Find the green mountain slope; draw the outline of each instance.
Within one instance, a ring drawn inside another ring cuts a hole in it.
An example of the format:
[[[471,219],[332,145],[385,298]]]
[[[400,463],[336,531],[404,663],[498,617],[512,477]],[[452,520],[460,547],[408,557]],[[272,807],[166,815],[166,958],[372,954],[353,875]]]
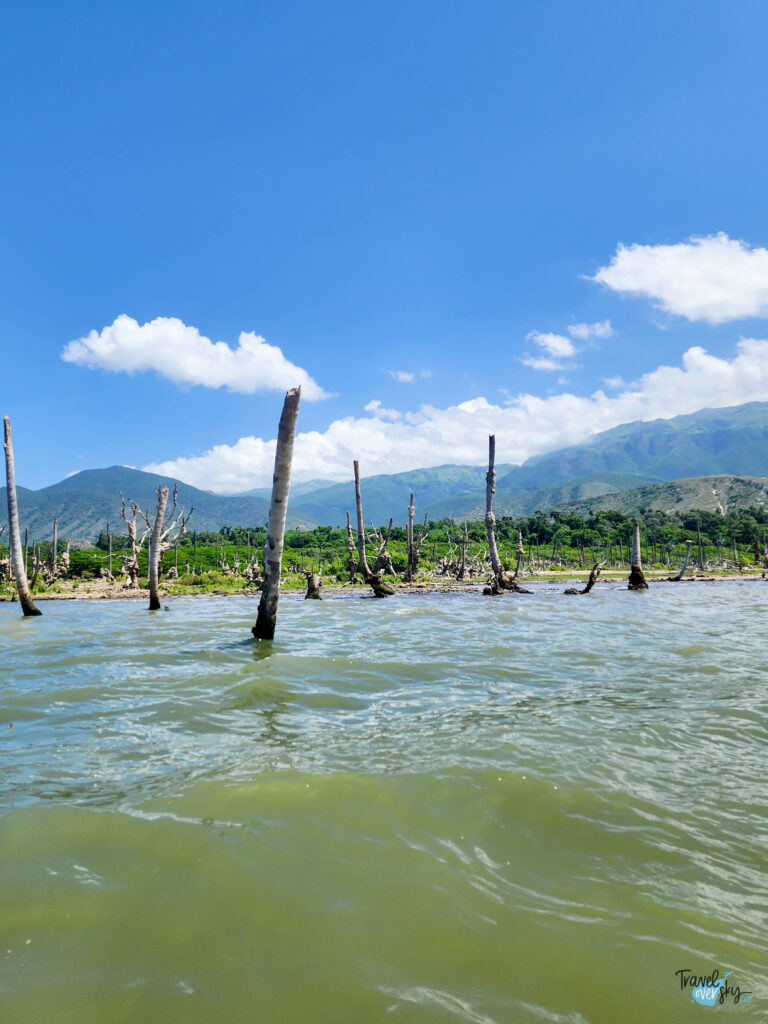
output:
[[[588,513],[613,510],[629,515],[639,514],[645,509],[669,512],[683,512],[696,509],[725,513],[747,509],[753,506],[768,507],[768,477],[748,477],[724,475],[716,475],[675,480],[584,500],[572,501],[566,506],[569,510],[581,513]]]

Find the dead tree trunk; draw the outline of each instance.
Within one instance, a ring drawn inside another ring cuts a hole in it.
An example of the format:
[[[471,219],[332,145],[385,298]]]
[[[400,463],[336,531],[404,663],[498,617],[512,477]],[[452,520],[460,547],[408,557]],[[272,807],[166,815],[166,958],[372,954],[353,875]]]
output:
[[[379,545],[377,556],[374,566],[374,572],[381,572],[386,575],[396,575],[392,561],[387,549],[393,523],[393,519],[390,518],[387,530],[385,536],[374,529],[377,542]]]
[[[586,586],[580,590],[576,588],[569,588],[564,591],[565,594],[572,595],[581,595],[589,593],[596,583],[601,573],[602,562],[598,561],[594,565],[590,573]]]
[[[15,473],[10,420],[4,417],[4,443],[6,471],[10,558],[15,577],[19,600],[24,616],[36,616],[42,614],[35,604],[29,589],[22,550],[15,479]]]
[[[151,545],[149,552],[148,580],[149,588],[149,610],[159,610],[161,606],[159,596],[159,566],[161,555],[161,540],[166,508],[169,496],[169,487],[157,486],[157,506],[154,526],[152,530]]]
[[[349,574],[349,579],[352,583],[356,582],[358,569],[355,553],[356,549],[350,521],[350,513],[347,511],[346,515],[347,519],[347,542],[346,546],[347,554],[347,563]]]
[[[310,570],[305,573],[307,580],[307,591],[305,596],[305,600],[310,599],[322,600],[322,596],[320,590],[322,585],[319,576],[316,572]]]
[[[633,522],[633,533],[632,556],[628,585],[628,589],[637,591],[648,589],[648,585],[645,579],[642,569],[642,565],[640,541],[640,531],[639,522],[636,518]]]
[[[139,539],[137,533],[138,517],[146,518],[139,508],[136,502],[131,502],[130,519],[126,510],[126,502],[121,491],[120,495],[122,504],[121,515],[126,524],[131,549],[129,556],[125,556],[124,569],[130,588],[138,588],[139,568],[139,555],[145,541],[149,535],[149,528]]]
[[[414,524],[415,508],[413,502],[414,495],[411,492],[408,510],[408,522],[406,528],[407,559],[406,572],[404,578],[406,582],[412,583],[415,575],[414,556]]]
[[[673,577],[673,581],[678,581],[682,580],[688,565],[692,543],[690,539],[686,541],[686,550],[682,566],[678,573]]]
[[[28,557],[28,527],[25,527],[24,542],[23,555],[25,572],[28,576],[29,572]]]
[[[395,588],[383,581],[381,571],[373,572],[368,565],[365,548],[365,537],[361,495],[359,469],[359,462],[355,459],[354,466],[355,491],[357,520],[358,556],[360,570],[366,583],[370,586],[377,598],[389,596],[395,593]]]
[[[52,544],[49,555],[49,565],[51,576],[55,576],[56,572],[58,557],[58,522],[57,518],[54,518],[53,525],[53,537]]]
[[[264,552],[264,578],[256,622],[252,630],[254,637],[260,640],[273,640],[275,632],[282,560],[296,425],[299,407],[301,388],[297,387],[289,390],[286,395],[278,429],[271,500]]]
[[[150,600],[149,610],[159,610],[161,606],[159,596],[159,582],[163,554],[184,537],[189,519],[194,511],[194,506],[190,507],[190,511],[185,517],[183,509],[177,511],[178,499],[178,485],[176,483],[173,494],[173,503],[170,513],[166,516],[169,491],[169,487],[157,486],[157,502],[155,520],[153,526],[149,522],[148,514],[141,513],[148,527],[151,525],[151,543],[149,549],[148,579]],[[173,538],[169,540],[170,535],[178,526],[178,531]]]
[[[514,576],[503,568],[499,557],[495,535],[495,519],[492,507],[492,497],[495,490],[495,435],[489,435],[489,466],[486,478],[486,501],[485,524],[492,570],[492,577],[488,588],[490,593],[497,594],[505,590],[521,593],[527,592],[518,586]]]
[[[466,562],[468,538],[466,523],[464,523],[463,528],[461,561],[459,571],[457,578],[458,580],[462,581],[466,579]]]
[[[514,578],[518,580],[521,564],[525,557],[525,551],[523,543],[522,534],[520,530],[518,530],[517,543],[517,547],[516,551],[517,557],[516,567],[514,575]]]

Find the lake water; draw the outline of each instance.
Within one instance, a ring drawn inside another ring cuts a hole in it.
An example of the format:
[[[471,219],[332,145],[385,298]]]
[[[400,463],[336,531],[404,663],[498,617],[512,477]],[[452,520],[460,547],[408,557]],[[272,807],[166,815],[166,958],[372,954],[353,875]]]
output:
[[[174,599],[166,611],[148,614],[143,602],[44,602],[42,619],[22,621],[17,605],[0,605],[0,1016],[4,1024],[198,1024],[435,1024],[681,1022],[723,1012],[768,1020],[768,656],[768,582],[654,585],[645,595],[605,583],[587,597],[563,597],[561,587],[538,585],[533,596],[409,595],[378,601],[351,596],[317,602],[281,597],[276,642],[258,644],[250,637],[257,601],[245,598]],[[675,971],[719,975],[751,996],[709,1010],[695,1003]]]

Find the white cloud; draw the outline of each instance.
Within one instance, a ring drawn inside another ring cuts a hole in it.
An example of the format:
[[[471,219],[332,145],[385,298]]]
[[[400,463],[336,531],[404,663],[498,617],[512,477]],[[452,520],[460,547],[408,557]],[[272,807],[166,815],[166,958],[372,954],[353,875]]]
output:
[[[574,355],[577,351],[570,339],[562,335],[532,331],[526,337],[526,339],[534,342],[541,347],[551,356],[555,358],[562,358]]]
[[[413,383],[415,379],[415,374],[407,371],[397,371],[387,370],[386,372],[394,379],[401,383]]]
[[[230,391],[250,394],[258,390],[271,389],[282,390],[301,385],[303,398],[310,401],[329,397],[306,371],[287,360],[279,347],[268,344],[263,338],[251,332],[241,333],[235,350],[223,342],[214,342],[177,318],[160,317],[142,325],[124,313],[99,332],[93,330],[86,337],[67,343],[61,355],[65,361],[113,372],[154,371],[178,384],[197,385],[213,388],[225,387]]]
[[[567,328],[572,337],[582,340],[586,340],[592,337],[607,338],[613,336],[615,332],[611,326],[610,319],[602,322],[573,324]]]
[[[426,405],[389,423],[376,413],[381,406],[369,407],[370,417],[336,419],[324,432],[312,431],[296,435],[293,478],[298,482],[320,477],[339,480],[350,479],[353,459],[360,459],[363,474],[390,473],[448,463],[481,465],[487,457],[487,437],[490,432],[497,436],[497,457],[500,462],[519,463],[531,456],[585,441],[597,433],[626,422],[666,418],[708,407],[720,408],[752,401],[768,401],[768,340],[740,340],[735,358],[730,360],[712,356],[696,345],[684,353],[681,367],[660,366],[617,395],[608,397],[601,389],[586,397],[563,393],[543,398],[528,394],[519,395],[503,408],[480,397],[442,410]],[[143,467],[148,471],[174,476],[200,487],[229,493],[268,484],[272,477],[275,442],[245,436],[232,445],[220,444],[203,454]]]
[[[527,356],[522,358],[522,363],[536,370],[547,371],[553,371],[562,369],[562,364],[557,360],[545,357],[535,357]]]
[[[715,324],[746,317],[768,317],[768,251],[764,248],[751,248],[743,241],[730,239],[724,232],[709,236],[691,238],[688,242],[671,245],[619,245],[609,265],[600,268],[591,280],[604,284],[613,290],[624,294],[644,296],[654,299],[658,308],[694,321],[703,320]]]
[[[619,375],[609,378],[604,378],[604,382],[606,386],[612,389],[617,389],[626,385],[626,383],[623,378]]]
[[[394,421],[402,419],[402,413],[396,410],[383,407],[380,400],[372,400],[364,406],[365,411],[369,413],[376,418]]]

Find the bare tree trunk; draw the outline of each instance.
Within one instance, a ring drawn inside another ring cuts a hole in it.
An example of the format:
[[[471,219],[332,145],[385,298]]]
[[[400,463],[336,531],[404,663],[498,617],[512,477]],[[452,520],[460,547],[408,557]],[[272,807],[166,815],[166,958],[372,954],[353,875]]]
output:
[[[350,520],[350,513],[347,511],[346,515],[347,519],[347,542],[346,546],[347,554],[347,563],[349,572],[350,582],[356,582],[357,576],[357,564],[355,554],[356,547],[353,536]]]
[[[697,520],[697,533],[699,553],[699,565],[701,570],[703,571],[705,566],[704,561],[704,556],[700,526],[699,522]]]
[[[408,521],[406,529],[407,555],[407,561],[406,572],[404,578],[405,582],[412,582],[415,576],[414,557],[414,524],[415,508],[413,502],[414,495],[411,492],[408,510]]]
[[[486,477],[486,501],[485,524],[492,570],[492,578],[488,589],[490,593],[498,593],[504,590],[509,590],[520,593],[527,592],[519,587],[512,574],[503,569],[497,549],[495,534],[495,519],[492,508],[492,497],[495,490],[495,435],[489,435],[489,467]]]
[[[281,568],[295,434],[301,390],[298,386],[289,390],[286,395],[278,429],[272,491],[264,554],[264,578],[256,623],[252,629],[255,639],[274,639],[280,584]]]
[[[569,588],[564,591],[565,594],[572,595],[581,595],[589,593],[597,581],[601,573],[602,563],[598,561],[594,565],[590,573],[590,575],[586,585],[583,589],[579,590],[576,588]]]
[[[49,567],[53,576],[56,572],[58,555],[58,521],[56,517],[53,522],[53,537],[52,544],[49,555]]]
[[[23,552],[24,566],[25,572],[28,576],[29,572],[28,557],[28,527],[25,527],[24,542],[24,548]]]
[[[518,529],[517,544],[517,548],[516,552],[517,556],[516,569],[515,568],[514,578],[518,580],[521,563],[525,557],[525,553],[521,531]]]
[[[462,549],[461,562],[457,579],[461,581],[466,580],[466,562],[468,539],[466,523],[463,524]]]
[[[28,584],[22,549],[21,540],[15,479],[15,473],[10,420],[4,417],[4,444],[6,467],[7,495],[9,531],[9,546],[11,562],[14,571],[19,599],[24,616],[36,616],[42,614],[33,601]]]
[[[321,586],[321,582],[318,574],[311,570],[310,570],[305,573],[307,580],[307,591],[305,596],[305,600],[310,599],[322,600],[322,596],[320,592]]]
[[[378,599],[395,594],[395,589],[389,584],[384,582],[382,578],[382,572],[373,572],[368,565],[365,548],[365,537],[361,495],[359,469],[359,462],[354,460],[355,495],[356,501],[358,548],[358,560],[361,572],[365,581],[371,588]]]
[[[688,565],[692,543],[692,540],[686,540],[686,550],[682,567],[678,573],[673,577],[673,581],[678,581],[682,580]]]
[[[641,554],[639,521],[636,518],[633,522],[633,533],[632,556],[628,586],[628,589],[637,591],[648,589],[648,585],[643,574]]]
[[[161,606],[159,596],[159,565],[162,554],[162,534],[166,508],[169,496],[169,487],[157,486],[157,503],[156,514],[149,551],[148,583],[149,587],[149,610],[159,610]]]

